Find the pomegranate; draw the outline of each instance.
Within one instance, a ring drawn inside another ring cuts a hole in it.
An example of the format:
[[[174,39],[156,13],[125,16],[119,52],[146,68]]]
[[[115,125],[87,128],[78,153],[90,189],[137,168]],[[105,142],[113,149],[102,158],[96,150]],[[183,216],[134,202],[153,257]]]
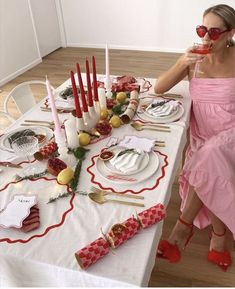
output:
[[[107,135],[111,132],[112,128],[112,127],[109,123],[108,121],[102,121],[98,123],[97,123],[95,128],[96,128],[97,131],[102,135]]]

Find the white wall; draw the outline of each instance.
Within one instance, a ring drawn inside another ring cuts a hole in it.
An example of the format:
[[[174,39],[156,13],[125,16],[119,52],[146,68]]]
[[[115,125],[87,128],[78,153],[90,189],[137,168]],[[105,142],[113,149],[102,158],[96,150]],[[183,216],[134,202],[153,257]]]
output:
[[[210,6],[222,3],[235,7],[235,0],[137,0],[61,0],[67,42],[67,46],[90,47],[102,48],[107,41],[111,48],[142,50],[182,52],[194,42],[198,40],[195,30],[195,26],[201,23],[203,11]]]
[[[36,40],[28,3],[28,0],[0,0],[0,85],[5,83],[19,74],[29,69],[39,63],[41,60]]]
[[[63,46],[91,47],[104,48],[106,41],[110,48],[118,48],[123,49],[182,52],[194,42],[198,40],[195,30],[195,26],[201,23],[203,11],[210,6],[221,3],[221,2],[235,7],[235,0],[118,0],[55,0],[61,35]],[[31,0],[0,0],[0,85],[4,84],[13,78],[41,62],[41,57],[38,42],[38,38],[34,24],[35,24],[31,7]],[[48,4],[47,0],[38,0],[38,4],[43,6]],[[41,26],[47,29],[48,25]]]

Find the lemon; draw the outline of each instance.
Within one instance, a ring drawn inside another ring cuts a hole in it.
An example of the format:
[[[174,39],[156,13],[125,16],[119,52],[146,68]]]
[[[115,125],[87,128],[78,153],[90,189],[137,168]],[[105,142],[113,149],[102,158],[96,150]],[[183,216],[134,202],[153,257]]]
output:
[[[115,115],[113,115],[110,120],[110,125],[111,123],[112,127],[117,128],[121,126],[122,122],[119,116]]]
[[[91,139],[89,134],[87,133],[83,133],[85,132],[81,133],[80,133],[78,137],[79,137],[79,143],[81,146],[85,146],[89,144]]]
[[[64,169],[57,175],[57,180],[59,183],[64,185],[69,183],[72,179],[74,176],[74,171],[70,168],[68,167]]]
[[[107,109],[101,109],[100,114],[100,119],[103,120],[107,119],[107,118],[109,114]]]
[[[116,96],[116,100],[120,103],[122,103],[126,100],[127,96],[125,92],[119,92]]]

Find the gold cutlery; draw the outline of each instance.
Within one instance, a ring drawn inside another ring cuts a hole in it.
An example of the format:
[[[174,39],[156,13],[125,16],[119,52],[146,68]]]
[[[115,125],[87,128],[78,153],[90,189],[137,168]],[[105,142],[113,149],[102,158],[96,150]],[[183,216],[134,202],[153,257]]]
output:
[[[54,125],[45,124],[39,123],[41,124],[37,124],[42,127],[46,127],[52,129],[54,129]],[[34,123],[33,123],[22,123],[19,125],[24,126],[30,126],[28,127],[33,126],[37,125]]]
[[[149,96],[153,96],[157,97],[168,98],[172,99],[177,98],[183,98],[183,96],[179,94],[175,94],[171,93],[163,94],[149,93],[148,94]]]
[[[92,186],[91,188],[91,192],[92,191],[95,193],[103,195],[103,196],[111,194],[112,195],[116,195],[129,198],[140,199],[144,199],[144,197],[143,196],[128,194],[123,194],[118,192],[114,192],[103,190],[100,189]]]
[[[170,129],[170,126],[164,125],[165,124],[160,124],[146,123],[140,124],[142,123],[137,122],[133,122],[131,123],[135,125],[133,126],[146,125],[154,127],[161,128]]]
[[[57,112],[60,113],[70,113],[74,111],[74,109],[58,108],[57,106]],[[50,112],[51,110],[51,108],[47,107],[40,107],[41,111]]]
[[[44,124],[54,125],[54,122],[53,121],[49,121],[37,120],[24,120],[24,122],[31,123],[46,123]]]
[[[165,132],[171,132],[171,130],[166,128],[160,128],[154,125],[155,126],[142,124],[136,123],[132,123],[131,126],[138,131],[141,131],[145,129],[158,131]]]
[[[107,202],[113,202],[121,204],[135,206],[144,207],[145,205],[141,203],[130,202],[118,200],[112,199],[106,199],[103,195],[95,193],[89,193],[88,195],[91,200],[99,204],[103,204]]]
[[[10,162],[6,162],[8,161],[4,162],[0,162],[0,166],[8,167],[17,168],[22,168],[22,166],[18,164],[14,164]]]
[[[165,144],[159,143],[155,143],[155,146],[160,147],[165,147]]]

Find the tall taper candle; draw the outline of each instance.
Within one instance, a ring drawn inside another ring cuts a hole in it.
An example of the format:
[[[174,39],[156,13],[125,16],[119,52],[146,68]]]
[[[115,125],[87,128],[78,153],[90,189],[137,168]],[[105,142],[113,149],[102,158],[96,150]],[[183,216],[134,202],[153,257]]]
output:
[[[49,81],[47,77],[46,78],[46,85],[48,96],[50,101],[50,105],[52,114],[53,120],[55,124],[55,130],[58,134],[59,133],[61,132],[61,128],[59,118],[57,113],[57,109],[55,105],[54,96],[52,92],[51,86]]]
[[[106,42],[105,55],[105,62],[106,76],[105,87],[106,89],[110,89],[110,78],[109,63],[109,50],[108,45]]]
[[[74,72],[72,71],[70,71],[70,75],[72,87],[73,93],[75,104],[76,111],[76,115],[78,118],[82,118],[82,114],[80,105],[78,96],[76,84],[74,76]]]
[[[89,65],[89,63],[87,57],[85,61],[86,71],[87,84],[88,96],[88,106],[93,107],[92,91],[91,86],[90,74]]]
[[[97,101],[98,101],[98,95],[97,82],[96,69],[96,65],[95,58],[96,57],[92,56],[92,66],[93,80],[93,84],[94,100]]]
[[[76,63],[77,76],[78,76],[79,85],[81,96],[82,103],[83,109],[84,112],[88,112],[88,110],[85,94],[83,83],[81,75],[80,67],[78,63]]]

